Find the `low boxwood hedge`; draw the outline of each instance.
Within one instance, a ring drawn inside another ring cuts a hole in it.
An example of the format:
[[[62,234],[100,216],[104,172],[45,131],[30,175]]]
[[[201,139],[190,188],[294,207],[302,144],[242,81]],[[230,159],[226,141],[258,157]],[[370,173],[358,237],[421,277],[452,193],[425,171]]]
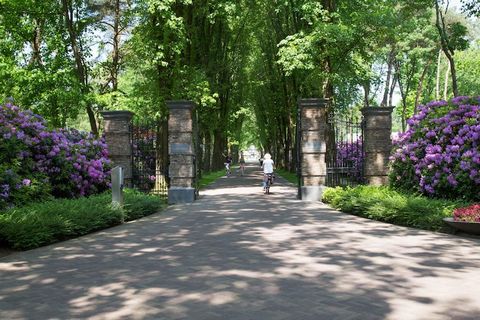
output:
[[[156,196],[143,194],[133,190],[125,190],[125,204],[123,208],[111,205],[111,193],[109,192],[98,195],[76,199],[60,199],[39,203],[33,203],[29,205],[11,209],[0,213],[0,241],[6,243],[9,247],[22,250],[30,249],[86,234],[113,226],[157,212],[165,205],[165,201]]]
[[[358,187],[336,188],[329,188],[324,192],[323,201],[331,206],[344,212],[384,222],[427,230],[449,232],[453,231],[441,221],[445,217],[451,217],[454,209],[460,207],[468,205],[468,203],[461,201],[434,199],[412,194],[407,194],[399,192],[387,187],[365,186],[356,186]]]

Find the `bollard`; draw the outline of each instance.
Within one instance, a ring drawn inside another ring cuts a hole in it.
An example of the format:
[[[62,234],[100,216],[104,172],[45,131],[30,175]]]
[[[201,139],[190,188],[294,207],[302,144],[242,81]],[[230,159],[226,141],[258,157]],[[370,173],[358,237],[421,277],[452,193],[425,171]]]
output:
[[[112,195],[112,204],[115,205],[119,206],[123,206],[124,202],[123,191],[124,181],[124,177],[123,168],[119,166],[114,167],[111,172]]]

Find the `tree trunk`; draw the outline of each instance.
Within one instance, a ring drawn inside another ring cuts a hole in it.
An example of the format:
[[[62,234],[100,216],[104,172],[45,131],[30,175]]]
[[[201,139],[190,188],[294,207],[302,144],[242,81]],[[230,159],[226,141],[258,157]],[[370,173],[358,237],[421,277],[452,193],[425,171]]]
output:
[[[454,53],[454,49],[451,49],[449,42],[448,35],[447,35],[445,22],[438,3],[438,0],[435,1],[436,15],[436,26],[439,32],[441,43],[441,47],[450,64],[450,68],[452,81],[452,90],[455,97],[459,96],[458,90],[458,86],[457,82],[455,62],[453,57]]]
[[[441,61],[442,49],[439,49],[439,51],[437,61],[436,81],[435,94],[435,100],[439,100],[440,96],[440,75]]]
[[[387,105],[388,95],[389,97],[390,82],[393,66],[395,56],[395,52],[394,48],[392,48],[389,54],[388,60],[387,79],[386,77],[385,88],[384,93],[382,101],[380,105],[382,107],[386,107]]]
[[[448,96],[448,88],[449,78],[449,74],[451,70],[451,65],[449,60],[447,71],[446,69],[446,71],[445,75],[444,88],[444,92],[443,97],[444,95],[444,100],[447,100]]]
[[[207,130],[206,130],[204,134],[204,150],[203,165],[203,169],[206,173],[211,171],[211,155],[212,147],[211,132]]]
[[[112,65],[111,71],[112,89],[114,92],[118,90],[118,75],[119,71],[120,51],[120,17],[121,19],[120,10],[120,0],[115,0],[114,19],[114,26],[113,31],[114,35],[113,40]]]
[[[87,70],[83,55],[80,49],[78,42],[78,35],[75,30],[73,18],[73,11],[72,2],[69,0],[62,0],[63,10],[66,25],[69,35],[70,40],[70,44],[72,49],[76,67],[75,71],[78,79],[82,87],[82,91],[85,95],[89,93],[88,85]],[[98,129],[94,112],[90,103],[87,103],[86,108],[87,113],[92,133],[98,136]]]
[[[43,22],[42,20],[34,19],[35,28],[33,34],[33,38],[31,43],[32,47],[32,55],[29,64],[32,65],[42,65],[41,53],[42,33]]]
[[[415,105],[414,114],[415,112],[416,114],[419,103],[420,97],[422,93],[423,89],[423,83],[428,70],[431,63],[431,60],[428,60],[424,68],[420,78],[419,81],[417,88],[415,101]]]
[[[456,68],[453,57],[452,55],[449,59],[450,68],[452,81],[452,89],[454,96],[455,97],[459,96],[457,79],[456,72]]]
[[[155,183],[157,189],[163,189],[168,183],[168,163],[169,159],[168,154],[168,123],[167,119],[159,119],[156,123],[156,139],[155,143],[156,157],[156,170],[155,174],[156,178]]]
[[[393,78],[390,89],[389,94],[388,106],[391,107],[393,107],[393,96],[394,92],[398,79],[397,71],[396,73],[395,71]]]
[[[288,118],[286,132],[285,148],[284,157],[284,163],[285,169],[290,170],[292,166],[291,156],[292,144],[292,123],[290,114],[289,113]]]
[[[211,166],[213,170],[219,170],[223,168],[224,159],[226,154],[227,150],[225,150],[226,145],[225,144],[225,140],[223,132],[221,129],[216,129],[214,132],[214,140],[213,149],[212,162],[212,166]]]
[[[364,94],[364,107],[368,108],[369,107],[370,107],[369,99],[370,91],[370,83],[365,83],[363,84]]]
[[[402,105],[401,120],[402,132],[405,132],[406,128],[406,108],[407,110],[406,95],[402,82],[399,79],[398,83],[401,96]]]
[[[238,163],[239,159],[239,146],[237,145],[232,145],[231,147],[231,151],[230,153],[234,163]]]

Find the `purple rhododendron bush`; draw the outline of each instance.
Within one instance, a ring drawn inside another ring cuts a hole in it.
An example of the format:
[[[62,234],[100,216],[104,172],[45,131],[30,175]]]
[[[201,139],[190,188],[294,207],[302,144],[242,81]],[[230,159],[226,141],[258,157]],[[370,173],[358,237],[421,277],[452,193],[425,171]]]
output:
[[[353,142],[345,142],[337,144],[336,165],[340,167],[347,166],[352,168],[352,171],[349,173],[354,182],[359,183],[363,183],[363,174],[364,156],[362,144],[361,139],[357,141]]]
[[[22,111],[16,106],[8,103],[0,106],[0,209],[13,205],[26,203],[31,201],[44,199],[50,196],[72,198],[89,195],[104,191],[108,188],[110,165],[108,158],[107,147],[103,139],[97,139],[91,134],[74,130],[48,130],[44,118],[29,111]]]
[[[435,197],[464,199],[470,201],[480,201],[480,97],[457,97],[449,101],[435,101],[420,107],[417,114],[408,120],[409,130],[403,134],[395,144],[394,152],[391,161],[390,183],[393,187],[405,190],[414,190],[426,195]]]

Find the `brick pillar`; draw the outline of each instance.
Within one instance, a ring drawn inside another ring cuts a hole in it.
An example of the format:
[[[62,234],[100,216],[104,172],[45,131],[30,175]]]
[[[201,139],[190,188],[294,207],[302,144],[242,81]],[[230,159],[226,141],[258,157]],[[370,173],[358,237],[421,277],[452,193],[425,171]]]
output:
[[[362,109],[365,124],[364,131],[364,149],[365,153],[364,174],[367,183],[373,185],[383,185],[388,183],[388,164],[392,146],[391,136],[392,124],[392,115],[393,108],[379,107],[371,107]]]
[[[130,187],[132,186],[132,160],[131,131],[131,121],[133,113],[129,111],[105,111],[101,113],[104,119],[104,133],[106,142],[108,146],[110,160],[112,161],[114,166],[121,166],[123,169],[125,186]]]
[[[170,187],[168,191],[168,200],[169,204],[182,203],[189,203],[195,201],[195,159],[193,135],[193,112],[196,105],[190,101],[167,101],[167,106],[169,110],[168,127],[169,176],[170,180]]]
[[[319,201],[321,200],[326,181],[326,139],[327,111],[328,99],[299,99],[300,117],[300,143],[299,147],[300,157],[300,190],[299,198],[303,200]]]

